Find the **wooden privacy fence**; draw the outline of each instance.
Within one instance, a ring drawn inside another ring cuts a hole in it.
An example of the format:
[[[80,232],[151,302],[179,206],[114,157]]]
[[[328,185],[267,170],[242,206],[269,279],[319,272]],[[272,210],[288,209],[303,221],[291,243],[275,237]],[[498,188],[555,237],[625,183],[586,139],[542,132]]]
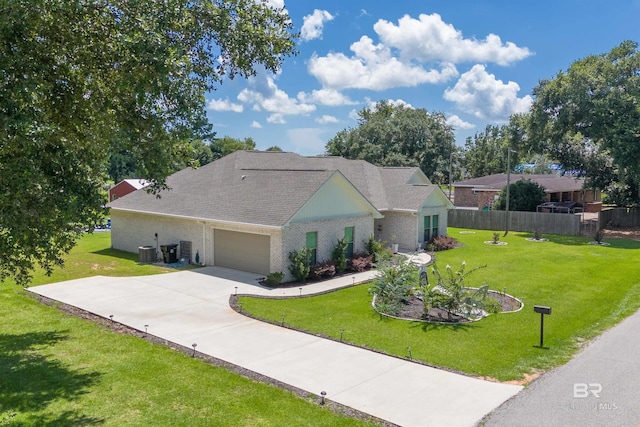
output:
[[[579,214],[526,212],[509,211],[509,231],[533,232],[539,229],[543,233],[566,235],[579,235],[581,228],[581,218]],[[504,230],[506,223],[506,211],[490,211],[459,209],[452,209],[448,211],[448,226],[460,228],[465,228],[487,230]]]
[[[616,208],[605,209],[600,212],[600,222],[603,228],[631,228],[640,227],[640,210],[637,208],[616,207]]]

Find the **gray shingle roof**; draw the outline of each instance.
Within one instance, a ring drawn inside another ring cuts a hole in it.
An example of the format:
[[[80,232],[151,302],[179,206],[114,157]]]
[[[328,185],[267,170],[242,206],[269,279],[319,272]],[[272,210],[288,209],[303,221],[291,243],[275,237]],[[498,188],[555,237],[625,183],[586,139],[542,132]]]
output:
[[[362,160],[349,160],[339,157],[322,156],[316,157],[306,157],[293,153],[279,152],[238,151],[197,169],[187,168],[168,177],[167,184],[171,189],[160,193],[160,199],[141,189],[109,204],[114,209],[131,210],[177,216],[266,225],[281,226],[287,222],[318,189],[337,171],[346,177],[363,196],[377,209],[385,210],[391,208],[417,210],[436,186],[432,185],[411,185],[406,183],[418,172],[419,168],[380,168]]]
[[[513,183],[521,179],[530,180],[544,187],[546,192],[551,193],[559,192],[576,191],[583,189],[584,179],[571,176],[563,176],[552,174],[510,174],[510,182]],[[455,187],[470,187],[480,189],[501,191],[507,185],[507,174],[501,173],[457,182],[452,185]]]

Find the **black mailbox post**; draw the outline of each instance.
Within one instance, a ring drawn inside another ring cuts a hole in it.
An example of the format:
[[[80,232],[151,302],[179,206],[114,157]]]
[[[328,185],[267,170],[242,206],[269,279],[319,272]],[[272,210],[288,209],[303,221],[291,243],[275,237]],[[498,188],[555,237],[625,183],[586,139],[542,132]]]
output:
[[[539,313],[540,313],[541,317],[540,330],[540,348],[543,348],[544,325],[544,315],[551,315],[551,307],[547,306],[540,306],[536,305],[535,307],[534,305],[534,312]]]

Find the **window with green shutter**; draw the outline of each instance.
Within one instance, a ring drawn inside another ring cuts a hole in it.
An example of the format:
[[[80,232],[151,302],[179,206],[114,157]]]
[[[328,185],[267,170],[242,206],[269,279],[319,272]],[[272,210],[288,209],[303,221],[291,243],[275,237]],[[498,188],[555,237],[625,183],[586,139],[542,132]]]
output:
[[[307,232],[306,235],[306,248],[310,250],[311,254],[310,264],[312,265],[317,263],[317,232]]]
[[[351,227],[346,227],[344,230],[344,240],[347,245],[346,248],[345,253],[347,258],[351,258],[353,256],[354,250],[354,228],[353,226]]]

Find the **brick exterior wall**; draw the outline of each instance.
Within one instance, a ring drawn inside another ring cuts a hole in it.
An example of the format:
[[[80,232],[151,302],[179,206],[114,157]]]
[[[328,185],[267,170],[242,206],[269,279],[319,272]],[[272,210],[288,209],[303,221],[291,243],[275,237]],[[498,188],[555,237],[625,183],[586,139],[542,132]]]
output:
[[[282,261],[279,269],[273,270],[285,273],[285,281],[290,281],[294,279],[289,272],[289,264],[288,255],[291,251],[303,249],[306,245],[306,232],[317,232],[317,260],[320,261],[331,259],[331,250],[335,247],[337,240],[344,237],[344,228],[354,226],[354,252],[362,252],[366,251],[365,243],[373,232],[373,218],[368,215],[366,216],[338,218],[307,222],[292,223],[287,227],[283,228],[282,233],[282,239],[280,257]]]
[[[178,244],[182,240],[192,241],[192,258],[191,262],[195,262],[196,249],[203,257],[203,226],[192,220],[186,220],[167,217],[147,215],[123,211],[111,210],[111,228],[112,248],[137,254],[140,246],[153,246],[158,248],[158,257],[162,257],[159,246],[169,244]],[[156,243],[155,232],[159,236]]]
[[[454,196],[454,200],[455,206],[464,207],[477,207],[477,196],[473,192],[472,188],[462,187],[455,187]]]
[[[392,243],[398,243],[401,250],[415,251],[418,245],[417,215],[409,212],[384,211],[384,218],[375,220],[375,231],[374,235],[377,240],[386,242],[390,248]]]
[[[345,227],[354,227],[354,252],[366,252],[365,244],[373,232],[373,218],[369,216],[351,217],[308,222],[293,223],[289,226],[282,229],[268,228],[257,226],[249,227],[238,224],[217,224],[210,222],[203,223],[196,220],[176,218],[113,210],[111,214],[112,229],[112,248],[138,254],[140,245],[158,247],[158,258],[162,256],[159,249],[161,245],[178,243],[182,240],[192,241],[192,257],[190,261],[194,264],[196,251],[200,254],[200,262],[213,265],[213,231],[216,227],[234,231],[270,234],[270,272],[281,271],[285,274],[285,282],[293,279],[288,270],[289,264],[288,253],[306,246],[306,233],[313,231],[318,232],[318,246],[317,257],[319,261],[330,259],[332,250],[339,238],[343,238]],[[156,245],[155,234],[158,233],[158,240]]]

